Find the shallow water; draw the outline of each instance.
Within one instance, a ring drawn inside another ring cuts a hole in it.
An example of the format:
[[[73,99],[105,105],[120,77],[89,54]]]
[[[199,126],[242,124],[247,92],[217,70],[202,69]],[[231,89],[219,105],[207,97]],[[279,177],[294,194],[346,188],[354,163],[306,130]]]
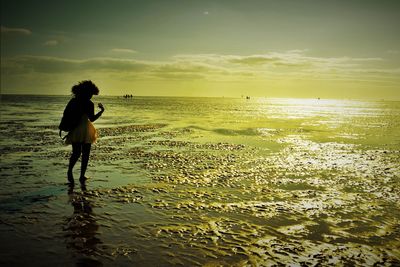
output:
[[[0,177],[2,185],[0,189],[0,261],[1,265],[80,266],[257,266],[285,265],[314,266],[319,264],[329,266],[388,266],[400,264],[400,119],[400,102],[347,101],[303,99],[255,99],[139,97],[132,99],[112,97],[95,97],[94,102],[101,102],[107,107],[103,117],[94,123],[101,137],[93,147],[87,175],[91,177],[84,187],[67,188],[65,174],[71,147],[63,145],[58,135],[57,127],[68,97],[44,96],[2,96],[0,112]],[[78,162],[74,173],[78,176],[80,166]]]

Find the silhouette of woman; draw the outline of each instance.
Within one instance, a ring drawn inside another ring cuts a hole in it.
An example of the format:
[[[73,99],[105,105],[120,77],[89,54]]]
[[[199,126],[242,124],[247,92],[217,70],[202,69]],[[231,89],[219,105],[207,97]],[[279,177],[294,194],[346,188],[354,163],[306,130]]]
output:
[[[71,106],[69,110],[75,114],[71,116],[77,120],[77,126],[71,131],[70,131],[66,137],[66,144],[72,144],[72,153],[69,161],[69,165],[67,175],[69,183],[74,184],[73,169],[81,154],[82,154],[80,181],[81,183],[88,179],[85,175],[87,167],[91,148],[91,144],[95,142],[97,138],[97,133],[92,123],[100,117],[104,111],[104,107],[101,103],[97,104],[100,110],[97,114],[94,114],[94,104],[91,100],[93,95],[98,95],[99,90],[95,84],[91,80],[82,81],[72,87],[72,92],[74,96],[69,102],[67,106]]]

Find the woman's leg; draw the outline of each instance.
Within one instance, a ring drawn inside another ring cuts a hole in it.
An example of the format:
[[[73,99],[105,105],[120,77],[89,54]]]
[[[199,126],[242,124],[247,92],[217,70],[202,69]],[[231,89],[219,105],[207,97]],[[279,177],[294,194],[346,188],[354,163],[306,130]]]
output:
[[[91,144],[89,143],[84,143],[86,144],[82,144],[82,156],[81,169],[81,173],[80,180],[86,180],[85,174],[87,167],[89,159],[91,147]]]
[[[81,154],[82,148],[82,144],[80,143],[72,143],[72,153],[69,161],[69,165],[67,174],[68,176],[68,180],[71,182],[73,182],[73,176],[72,172],[73,168],[78,160]]]

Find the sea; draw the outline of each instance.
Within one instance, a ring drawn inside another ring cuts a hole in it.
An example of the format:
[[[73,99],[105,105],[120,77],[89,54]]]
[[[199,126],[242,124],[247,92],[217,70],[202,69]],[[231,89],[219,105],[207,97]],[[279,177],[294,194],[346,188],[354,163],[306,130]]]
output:
[[[90,178],[82,185],[79,181],[80,161],[74,168],[75,186],[68,185],[66,175],[71,148],[59,136],[58,125],[70,96],[1,95],[0,103],[0,265],[5,266],[390,266],[400,266],[400,101],[339,100],[327,99],[138,97],[96,96],[91,101],[104,104],[105,112],[94,124],[100,137],[92,147],[87,174]]]

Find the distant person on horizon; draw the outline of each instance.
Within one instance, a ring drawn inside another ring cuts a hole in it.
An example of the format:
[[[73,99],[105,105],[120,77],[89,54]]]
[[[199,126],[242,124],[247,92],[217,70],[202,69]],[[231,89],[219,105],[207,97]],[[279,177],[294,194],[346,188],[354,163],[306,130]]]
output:
[[[95,128],[92,123],[100,117],[104,111],[104,107],[101,103],[97,104],[100,110],[97,114],[94,114],[94,104],[91,100],[92,96],[99,94],[99,90],[93,82],[89,80],[85,80],[80,82],[72,87],[72,92],[74,96],[69,102],[65,110],[72,114],[69,115],[77,123],[76,124],[66,137],[65,144],[72,144],[72,153],[69,161],[69,165],[67,173],[67,176],[69,183],[74,184],[73,169],[81,154],[82,154],[81,169],[79,181],[83,183],[88,179],[85,175],[87,167],[91,148],[91,144],[95,142],[97,138],[97,133]]]

